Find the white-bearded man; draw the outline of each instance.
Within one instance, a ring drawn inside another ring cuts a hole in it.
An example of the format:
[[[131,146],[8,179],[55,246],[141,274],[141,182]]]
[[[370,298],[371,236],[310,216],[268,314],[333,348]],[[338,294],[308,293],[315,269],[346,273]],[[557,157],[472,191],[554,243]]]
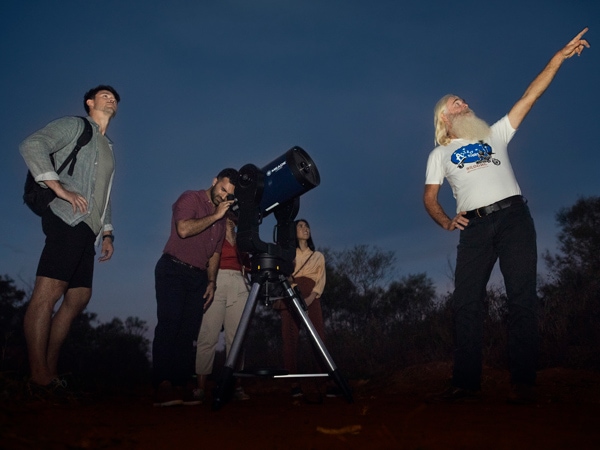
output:
[[[579,55],[590,44],[581,37],[589,30],[585,28],[561,50],[556,53],[511,109],[508,114],[490,127],[475,115],[463,98],[449,94],[439,100],[434,110],[435,140],[439,145],[430,153],[427,165],[424,204],[428,213],[440,226],[449,231],[460,230],[455,271],[455,288],[453,296],[454,342],[454,363],[451,386],[435,399],[449,402],[478,400],[481,388],[484,305],[486,289],[493,267],[498,259],[506,287],[508,314],[510,387],[507,402],[520,404],[535,402],[535,385],[538,345],[538,300],[536,292],[537,262],[536,234],[533,220],[515,177],[508,157],[507,146],[525,117],[550,84],[564,61],[575,54]],[[438,201],[438,193],[445,177],[449,182],[457,202],[457,214],[452,218],[446,214]]]

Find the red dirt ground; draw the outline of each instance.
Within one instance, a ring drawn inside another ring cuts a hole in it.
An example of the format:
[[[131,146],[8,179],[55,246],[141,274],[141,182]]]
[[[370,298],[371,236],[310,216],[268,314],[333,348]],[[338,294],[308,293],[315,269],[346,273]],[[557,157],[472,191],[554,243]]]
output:
[[[510,405],[505,402],[508,373],[485,368],[481,402],[465,404],[434,404],[424,401],[430,393],[443,390],[450,371],[450,364],[439,363],[405,369],[384,381],[351,380],[354,400],[351,404],[340,398],[323,398],[314,391],[322,382],[303,380],[305,399],[298,400],[290,398],[286,381],[279,379],[247,379],[244,384],[250,400],[225,403],[218,411],[212,411],[210,396],[203,405],[166,408],[151,407],[151,393],[91,400],[79,405],[55,406],[36,403],[5,403],[0,406],[0,449],[188,449],[196,448],[261,450],[290,449],[421,449],[600,449],[600,373],[562,369],[547,369],[538,373],[538,404],[521,406]]]

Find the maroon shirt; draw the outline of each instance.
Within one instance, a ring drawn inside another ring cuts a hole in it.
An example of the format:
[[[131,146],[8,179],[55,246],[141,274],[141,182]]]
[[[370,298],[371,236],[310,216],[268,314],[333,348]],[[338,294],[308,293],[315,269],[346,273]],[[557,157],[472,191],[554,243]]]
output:
[[[176,222],[181,220],[202,218],[214,213],[215,207],[204,189],[200,191],[185,191],[173,205],[170,236],[163,251],[188,264],[205,270],[209,260],[215,252],[220,253],[225,235],[226,222],[224,218],[219,220],[199,234],[184,239],[179,237],[176,230]]]

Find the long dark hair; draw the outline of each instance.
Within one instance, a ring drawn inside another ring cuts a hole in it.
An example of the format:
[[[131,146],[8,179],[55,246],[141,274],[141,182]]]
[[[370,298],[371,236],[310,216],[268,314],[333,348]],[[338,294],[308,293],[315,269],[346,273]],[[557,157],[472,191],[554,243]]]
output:
[[[294,222],[295,228],[300,222],[304,222],[310,230],[311,230],[310,235],[307,241],[308,247],[313,251],[315,251],[315,246],[312,237],[312,230],[307,220],[303,219],[299,219]],[[297,233],[296,235],[296,247],[299,248],[299,242],[297,238]]]

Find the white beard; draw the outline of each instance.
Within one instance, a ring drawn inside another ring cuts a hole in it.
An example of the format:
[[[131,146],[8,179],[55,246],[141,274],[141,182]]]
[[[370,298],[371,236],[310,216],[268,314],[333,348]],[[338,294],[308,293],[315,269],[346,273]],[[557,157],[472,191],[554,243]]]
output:
[[[481,141],[486,139],[490,135],[491,131],[490,127],[486,122],[479,118],[471,111],[471,114],[461,114],[452,117],[451,122],[452,126],[451,131],[453,135],[459,138],[471,141]]]

